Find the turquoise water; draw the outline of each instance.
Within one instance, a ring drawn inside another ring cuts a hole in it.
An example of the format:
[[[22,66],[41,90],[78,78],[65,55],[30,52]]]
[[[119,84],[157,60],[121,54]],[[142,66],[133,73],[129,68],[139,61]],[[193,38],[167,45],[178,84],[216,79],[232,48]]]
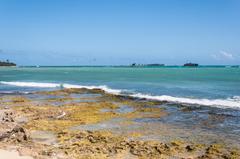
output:
[[[93,86],[90,88],[101,88],[111,93],[120,94],[127,94],[131,96],[142,98],[147,98],[157,100],[166,100],[172,102],[191,104],[205,105],[221,107],[225,107],[240,108],[240,68],[216,67],[203,67],[195,68],[173,67],[145,68],[139,67],[135,68],[129,67],[49,67],[31,68],[29,67],[13,68],[2,67],[4,68],[0,68],[0,92],[15,91],[32,91],[36,90],[58,88],[63,86],[68,88],[75,87]]]

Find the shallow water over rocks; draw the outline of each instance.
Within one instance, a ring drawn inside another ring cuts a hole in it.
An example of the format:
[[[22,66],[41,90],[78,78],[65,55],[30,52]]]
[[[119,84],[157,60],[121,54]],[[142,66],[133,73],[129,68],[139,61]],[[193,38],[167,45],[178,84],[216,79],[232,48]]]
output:
[[[31,131],[30,133],[30,137],[32,138],[34,142],[40,143],[48,145],[57,145],[57,139],[56,135],[52,132],[48,131],[44,131],[34,130],[36,131]]]

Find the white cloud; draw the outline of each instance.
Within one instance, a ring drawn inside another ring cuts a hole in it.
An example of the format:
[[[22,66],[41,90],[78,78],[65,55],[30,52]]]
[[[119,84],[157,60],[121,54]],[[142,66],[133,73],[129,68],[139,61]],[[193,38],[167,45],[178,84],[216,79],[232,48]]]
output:
[[[221,50],[221,52],[220,50],[218,54],[211,54],[211,57],[216,60],[234,60],[235,58],[235,56],[231,53]]]
[[[233,60],[234,58],[233,54],[229,53],[225,51],[220,51],[220,53],[223,57],[228,59]]]

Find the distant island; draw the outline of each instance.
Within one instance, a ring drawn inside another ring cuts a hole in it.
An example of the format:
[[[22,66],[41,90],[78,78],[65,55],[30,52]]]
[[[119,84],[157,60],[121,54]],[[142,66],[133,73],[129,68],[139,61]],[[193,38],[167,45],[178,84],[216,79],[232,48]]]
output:
[[[133,67],[142,67],[146,66],[153,67],[166,66],[163,64],[138,64],[134,63],[130,65]]]
[[[0,61],[0,66],[16,66],[16,64],[12,62],[11,62],[8,60],[4,61]]]
[[[162,67],[166,65],[164,64],[160,64],[156,63],[150,64],[141,64],[133,63],[129,66],[134,67]],[[200,65],[196,63],[185,63],[185,64],[181,66],[186,67],[197,67]]]
[[[192,67],[196,67],[200,66],[196,63],[187,63],[182,66]]]

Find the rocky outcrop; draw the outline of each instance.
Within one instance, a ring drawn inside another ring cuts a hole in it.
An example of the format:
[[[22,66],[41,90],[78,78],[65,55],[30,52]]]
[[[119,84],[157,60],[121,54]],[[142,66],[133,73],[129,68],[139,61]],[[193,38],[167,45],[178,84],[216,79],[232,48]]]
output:
[[[1,127],[0,132],[0,141],[15,142],[20,142],[27,141],[28,139],[26,132],[22,126],[20,126],[16,121],[15,123],[14,116],[15,116],[13,112],[10,110],[0,110]]]
[[[18,126],[16,126],[9,131],[4,132],[0,134],[0,141],[5,141],[3,140],[20,142],[27,141],[28,139],[28,138],[24,129],[24,128],[17,125]]]
[[[2,116],[2,121],[5,122],[14,122],[13,117],[12,118],[13,113],[11,112],[4,112]]]

